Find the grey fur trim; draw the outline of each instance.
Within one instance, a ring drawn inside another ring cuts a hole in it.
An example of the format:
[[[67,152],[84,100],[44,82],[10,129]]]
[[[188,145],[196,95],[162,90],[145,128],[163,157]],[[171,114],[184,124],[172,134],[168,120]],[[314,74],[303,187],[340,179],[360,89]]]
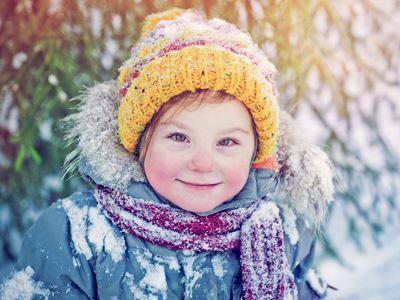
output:
[[[66,137],[70,144],[77,143],[77,149],[68,155],[64,167],[64,172],[73,172],[77,167],[81,158],[85,158],[87,163],[94,174],[91,175],[96,178],[102,178],[102,181],[107,183],[108,187],[124,192],[133,181],[147,181],[137,161],[137,157],[123,148],[119,141],[118,134],[118,110],[120,102],[120,98],[118,94],[118,86],[116,82],[108,82],[96,85],[85,92],[79,98],[82,102],[78,107],[78,112],[67,117],[64,121],[68,127]]]
[[[277,146],[277,157],[280,170],[280,182],[279,191],[284,197],[287,203],[299,213],[308,216],[307,219],[312,221],[317,228],[325,218],[327,213],[327,206],[333,200],[334,188],[333,180],[336,175],[333,165],[326,153],[316,146],[308,143],[304,140],[301,129],[298,125],[287,112],[281,110],[280,115],[280,131]]]

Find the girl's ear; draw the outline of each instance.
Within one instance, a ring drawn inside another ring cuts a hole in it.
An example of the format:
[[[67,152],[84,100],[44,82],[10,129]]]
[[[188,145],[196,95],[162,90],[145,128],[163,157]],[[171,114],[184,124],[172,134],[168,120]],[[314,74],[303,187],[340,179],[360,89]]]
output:
[[[151,141],[151,138],[154,132],[154,127],[151,122],[149,122],[141,136],[139,144],[136,150],[137,152],[138,162],[143,171],[143,173],[145,173],[144,164],[146,156],[147,150]]]

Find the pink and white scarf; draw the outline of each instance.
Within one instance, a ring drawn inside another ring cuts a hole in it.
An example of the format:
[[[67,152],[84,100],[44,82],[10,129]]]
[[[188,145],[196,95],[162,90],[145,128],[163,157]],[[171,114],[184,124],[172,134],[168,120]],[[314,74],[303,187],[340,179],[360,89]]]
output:
[[[297,289],[284,250],[282,223],[279,216],[279,210],[273,202],[261,200],[246,208],[241,208],[205,216],[199,216],[181,209],[172,207],[166,204],[156,204],[149,201],[137,199],[105,187],[98,186],[95,192],[95,198],[112,221],[123,230],[134,236],[154,244],[176,250],[215,251],[223,251],[239,249],[241,253],[240,260],[243,281],[244,299],[297,299]]]

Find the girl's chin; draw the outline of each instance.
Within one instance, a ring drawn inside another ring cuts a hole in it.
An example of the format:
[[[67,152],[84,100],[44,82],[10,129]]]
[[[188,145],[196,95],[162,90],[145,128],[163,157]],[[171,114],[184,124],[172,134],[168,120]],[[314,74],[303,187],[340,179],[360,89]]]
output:
[[[213,203],[209,203],[204,199],[195,200],[192,198],[193,200],[188,203],[188,201],[178,201],[180,200],[174,201],[169,200],[177,206],[186,211],[194,213],[205,213],[211,211],[225,201],[213,201]]]

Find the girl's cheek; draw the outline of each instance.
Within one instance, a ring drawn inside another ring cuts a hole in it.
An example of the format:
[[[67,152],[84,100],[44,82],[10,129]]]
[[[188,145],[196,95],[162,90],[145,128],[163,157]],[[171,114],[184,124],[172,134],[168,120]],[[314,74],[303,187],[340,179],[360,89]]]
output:
[[[238,164],[232,164],[228,166],[225,173],[227,178],[226,177],[227,180],[230,184],[232,188],[238,188],[239,190],[243,187],[247,180],[249,174],[250,168],[250,166],[246,163],[240,163]]]
[[[169,177],[174,177],[174,174],[179,166],[179,162],[177,162],[175,158],[168,155],[168,156],[161,153],[157,154],[159,155],[154,155],[152,160],[150,161],[149,161],[147,170],[146,175],[150,170],[152,177],[162,178],[160,179],[166,179]]]

